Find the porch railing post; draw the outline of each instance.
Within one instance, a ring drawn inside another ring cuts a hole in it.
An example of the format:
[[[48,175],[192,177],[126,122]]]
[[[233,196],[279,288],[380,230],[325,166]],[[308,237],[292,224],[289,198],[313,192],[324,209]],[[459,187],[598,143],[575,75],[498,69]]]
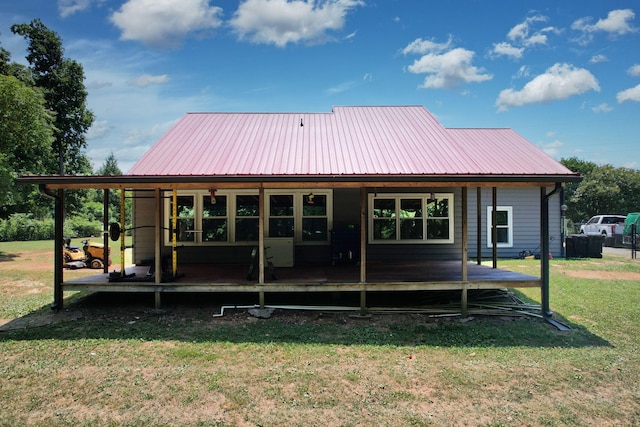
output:
[[[51,308],[56,311],[62,310],[64,305],[63,298],[63,282],[64,278],[63,273],[63,256],[64,234],[64,190],[59,189],[55,198],[55,238],[54,249],[55,253],[54,260],[54,300]]]

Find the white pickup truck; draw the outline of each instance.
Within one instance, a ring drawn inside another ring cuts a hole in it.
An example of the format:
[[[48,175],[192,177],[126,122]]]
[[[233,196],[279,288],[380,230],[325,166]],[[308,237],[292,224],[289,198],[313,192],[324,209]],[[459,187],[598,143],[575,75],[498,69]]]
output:
[[[580,234],[591,235],[602,235],[606,237],[612,237],[616,234],[622,234],[622,231],[626,217],[622,215],[595,215],[586,223],[581,225],[580,230]]]

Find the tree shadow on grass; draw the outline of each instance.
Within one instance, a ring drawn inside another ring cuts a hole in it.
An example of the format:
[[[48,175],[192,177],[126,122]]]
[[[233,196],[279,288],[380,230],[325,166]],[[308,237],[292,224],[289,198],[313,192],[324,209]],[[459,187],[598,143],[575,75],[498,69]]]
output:
[[[9,253],[2,251],[0,251],[0,262],[14,261],[13,260],[18,256],[17,254]]]
[[[515,310],[487,309],[488,293],[469,293],[470,314],[466,319],[459,315],[460,292],[369,293],[367,297],[368,307],[374,307],[370,316],[360,316],[357,293],[326,294],[268,295],[267,306],[276,306],[269,319],[259,319],[251,316],[247,309],[257,303],[255,296],[244,294],[163,294],[163,309],[153,309],[153,294],[113,293],[95,293],[67,298],[64,310],[56,313],[45,307],[0,327],[0,341],[53,339],[66,340],[101,339],[126,340],[165,340],[189,342],[265,343],[397,346],[466,347],[556,347],[567,348],[592,347],[611,347],[610,343],[589,331],[585,326],[554,316],[571,327],[571,331],[560,331],[546,322],[535,313],[523,314]],[[522,294],[497,294],[497,300],[527,299]],[[535,301],[523,301],[527,308],[535,307]],[[474,310],[479,299],[482,303]]]

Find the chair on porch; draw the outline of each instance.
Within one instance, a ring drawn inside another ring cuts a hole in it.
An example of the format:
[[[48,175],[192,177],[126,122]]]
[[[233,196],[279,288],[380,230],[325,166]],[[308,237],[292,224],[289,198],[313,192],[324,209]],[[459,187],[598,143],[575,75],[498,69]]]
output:
[[[258,256],[258,246],[252,248],[251,255],[251,262],[248,271],[247,276],[247,280],[255,280],[255,273],[258,269],[259,260],[257,254]],[[264,257],[267,263],[267,266],[272,280],[277,280],[275,272],[275,268],[271,260],[273,257],[268,256],[268,251],[269,247],[264,247]]]

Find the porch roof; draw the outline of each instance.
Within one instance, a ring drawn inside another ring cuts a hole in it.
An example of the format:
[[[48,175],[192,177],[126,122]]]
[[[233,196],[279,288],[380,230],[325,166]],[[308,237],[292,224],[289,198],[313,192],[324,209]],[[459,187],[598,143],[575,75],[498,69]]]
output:
[[[337,186],[347,183],[389,183],[414,182],[445,183],[478,182],[542,183],[580,180],[578,176],[511,129],[446,129],[423,106],[369,106],[365,107],[334,107],[331,113],[188,113],[154,145],[133,167],[126,175],[105,177],[93,176],[37,176],[21,177],[20,182],[42,183],[53,188],[92,186],[97,187],[180,187],[214,184],[289,183],[298,182]]]

